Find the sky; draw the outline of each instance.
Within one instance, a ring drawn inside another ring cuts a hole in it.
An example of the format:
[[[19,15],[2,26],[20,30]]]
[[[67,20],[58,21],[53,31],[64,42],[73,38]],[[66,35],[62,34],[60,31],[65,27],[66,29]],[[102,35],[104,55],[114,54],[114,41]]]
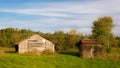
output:
[[[113,30],[114,35],[120,36],[120,0],[0,0],[0,29],[3,29],[9,27],[23,29],[30,29],[34,31],[47,32],[52,32],[61,30],[67,32],[72,29],[76,29],[79,32],[83,34],[91,34],[91,27],[93,26],[93,22],[99,18],[99,17],[106,16],[110,16],[113,18],[113,22],[116,26]]]

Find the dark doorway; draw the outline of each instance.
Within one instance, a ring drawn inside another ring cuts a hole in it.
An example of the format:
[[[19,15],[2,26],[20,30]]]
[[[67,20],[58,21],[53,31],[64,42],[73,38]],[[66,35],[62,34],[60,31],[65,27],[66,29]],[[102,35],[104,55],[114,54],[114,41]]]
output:
[[[15,45],[15,52],[18,52],[18,45]]]

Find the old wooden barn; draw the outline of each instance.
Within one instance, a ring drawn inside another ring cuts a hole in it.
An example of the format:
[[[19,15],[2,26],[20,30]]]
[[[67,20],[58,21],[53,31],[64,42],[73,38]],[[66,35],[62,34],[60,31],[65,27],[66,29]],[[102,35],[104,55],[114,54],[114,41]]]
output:
[[[24,40],[20,42],[15,45],[16,52],[20,53],[24,53],[29,52],[37,51],[41,52],[47,50],[48,49],[53,52],[55,51],[54,45],[55,46],[52,42],[51,42],[37,34],[36,34],[32,36],[27,38],[27,39]]]

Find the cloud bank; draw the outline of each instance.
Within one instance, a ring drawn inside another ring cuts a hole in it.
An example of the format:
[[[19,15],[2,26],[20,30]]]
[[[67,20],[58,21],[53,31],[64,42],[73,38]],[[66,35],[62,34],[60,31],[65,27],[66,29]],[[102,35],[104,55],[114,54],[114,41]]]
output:
[[[75,0],[77,1],[53,2],[30,2],[22,4],[23,3],[19,4],[20,7],[18,9],[18,5],[10,7],[8,6],[4,8],[5,7],[1,8],[0,6],[0,13],[4,13],[3,15],[6,17],[2,18],[0,18],[0,19],[2,22],[6,22],[5,23],[1,23],[1,28],[8,27],[26,28],[29,28],[33,30],[45,32],[53,32],[57,30],[61,30],[68,31],[73,28],[77,29],[80,32],[84,34],[90,34],[91,32],[92,22],[98,18],[100,16],[111,16],[113,18],[114,22],[114,24],[119,25],[120,17],[120,7],[119,9],[120,4],[120,0],[93,0],[79,1]],[[116,26],[116,27],[113,31],[113,32],[115,35],[119,35],[120,32],[118,32],[120,26]],[[12,16],[6,15],[8,14],[14,15]],[[8,19],[10,21],[6,21]],[[6,20],[4,18],[7,18]],[[25,19],[20,19],[23,18]]]

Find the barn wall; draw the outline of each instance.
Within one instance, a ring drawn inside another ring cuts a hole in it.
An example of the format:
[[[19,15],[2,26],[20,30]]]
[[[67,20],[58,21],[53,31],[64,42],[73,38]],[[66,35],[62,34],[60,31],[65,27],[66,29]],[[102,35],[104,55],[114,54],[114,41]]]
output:
[[[49,49],[54,52],[55,51],[54,44],[48,41],[47,41],[46,45],[46,49]]]
[[[55,51],[54,48],[54,44],[51,42],[38,35],[34,35],[25,40],[21,42],[20,42],[18,46],[19,46],[19,53],[23,53],[28,52],[37,51],[41,52],[47,49],[48,49],[54,52]]]
[[[21,42],[18,46],[18,53],[24,53],[28,51],[27,40],[25,40]]]

